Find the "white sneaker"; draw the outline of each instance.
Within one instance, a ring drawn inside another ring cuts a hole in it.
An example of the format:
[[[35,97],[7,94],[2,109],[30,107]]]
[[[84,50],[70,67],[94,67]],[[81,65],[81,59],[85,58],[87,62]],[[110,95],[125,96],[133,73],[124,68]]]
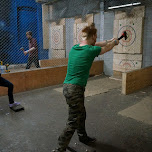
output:
[[[14,102],[13,104],[9,104],[9,106],[10,108],[16,106],[20,105],[20,102]]]

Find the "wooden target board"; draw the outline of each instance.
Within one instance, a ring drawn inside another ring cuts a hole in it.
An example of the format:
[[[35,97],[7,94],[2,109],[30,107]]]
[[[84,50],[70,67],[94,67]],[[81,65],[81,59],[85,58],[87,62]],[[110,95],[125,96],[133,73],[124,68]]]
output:
[[[65,29],[64,25],[58,25],[60,26],[55,26],[51,27],[51,48],[56,49],[65,49],[65,31],[64,27]]]
[[[65,50],[60,50],[52,49],[51,57],[54,58],[65,58]]]
[[[129,54],[114,54],[113,63],[113,70],[122,72],[126,72],[131,71],[136,69],[140,69],[142,65],[142,54],[135,55]]]
[[[74,45],[79,44],[82,40],[82,29],[87,26],[88,26],[88,23],[81,23],[79,24],[74,24]]]
[[[130,15],[135,18],[142,17],[146,16],[145,15],[145,6],[140,6],[132,8],[131,7]],[[127,13],[123,11],[116,11],[115,14],[115,18],[116,20],[125,19],[128,17]]]
[[[139,18],[129,18],[121,20],[115,20],[114,23],[114,37],[120,37],[125,30],[127,34],[127,39],[125,40],[124,38],[119,41],[120,44],[118,46],[114,47],[113,51],[119,53],[126,53],[131,54],[142,53],[142,36],[143,22],[143,18],[141,17],[137,17]]]

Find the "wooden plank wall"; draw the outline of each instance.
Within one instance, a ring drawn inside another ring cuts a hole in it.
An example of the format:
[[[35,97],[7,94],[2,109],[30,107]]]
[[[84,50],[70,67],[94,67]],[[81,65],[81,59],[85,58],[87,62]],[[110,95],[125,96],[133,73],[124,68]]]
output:
[[[55,26],[51,27],[51,48],[54,49],[61,50],[65,49],[65,26],[63,25],[57,25],[59,26]]]
[[[84,20],[80,17],[75,17],[74,32],[74,45],[79,44],[81,40],[81,32],[80,32],[84,27],[92,24],[94,20],[94,15],[93,14],[90,14],[86,15],[86,16]]]
[[[127,31],[128,40],[122,39],[120,40],[120,44],[117,46],[113,48],[114,56],[113,63],[113,67],[114,73],[113,77],[117,76],[120,72],[126,72],[138,69],[140,69],[142,64],[142,55],[143,51],[142,47],[143,35],[144,19],[145,13],[145,8],[144,6],[141,6],[137,7],[133,7],[130,13],[128,14],[126,10],[126,12],[122,11],[115,11],[115,17],[114,24],[113,37],[118,37],[124,32],[122,31]]]
[[[36,89],[46,87],[51,85],[60,84],[63,82],[66,74],[67,68],[66,66],[62,66],[64,67],[48,68],[32,70],[28,70],[23,72],[10,73],[8,74],[4,74],[1,76],[10,81],[14,84],[14,93],[22,92],[27,91],[34,89]],[[1,87],[0,88],[0,95],[7,95],[7,88]]]
[[[65,58],[65,52],[66,40],[65,36],[66,38],[65,23],[65,18],[64,18],[60,20],[58,24],[56,22],[52,22],[50,28],[50,34],[51,39],[49,39],[51,48],[51,57],[54,58]]]
[[[43,60],[38,61],[40,62],[40,66],[43,67],[51,67],[56,66],[67,65],[68,63],[68,58],[60,58],[62,59],[57,59]]]
[[[114,37],[120,37],[125,29],[127,32],[127,36],[128,36],[127,40],[122,39],[121,41],[120,39],[120,44],[113,49],[114,53],[119,53],[136,54],[141,54],[142,52],[142,42],[143,36],[142,38],[143,24],[143,17],[139,17],[137,18],[131,17],[133,18],[128,18],[120,20],[114,20]]]
[[[40,88],[47,87],[53,85],[62,84],[65,78],[67,71],[67,66],[61,66],[59,67],[47,67],[33,70],[29,70],[22,72],[10,73],[6,74],[2,74],[2,78],[3,77],[8,80],[14,84],[14,93],[22,92]],[[99,75],[103,73],[103,61],[97,61],[93,63],[93,64],[90,71],[90,75]],[[4,87],[0,87],[0,96],[5,95],[7,95],[7,91],[8,89]]]
[[[142,65],[142,54],[137,54],[133,55],[129,54],[114,54],[113,57],[113,70],[122,72],[126,72],[131,71],[136,69],[140,69]]]
[[[104,61],[95,61],[95,63],[94,61],[90,70],[90,76],[99,75],[103,73],[104,67]]]
[[[152,85],[152,66],[150,67],[149,67],[133,71],[125,73],[122,73],[122,94],[125,94],[126,95],[137,91],[148,86]]]
[[[78,24],[74,24],[74,45],[81,43],[82,39],[82,31],[84,27],[88,26],[88,23],[80,23]]]

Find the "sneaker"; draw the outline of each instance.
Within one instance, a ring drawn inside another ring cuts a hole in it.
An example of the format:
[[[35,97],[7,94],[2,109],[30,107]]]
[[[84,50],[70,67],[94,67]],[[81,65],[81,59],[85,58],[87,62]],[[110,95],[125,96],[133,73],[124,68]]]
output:
[[[96,138],[92,138],[88,136],[85,137],[81,136],[83,137],[79,137],[79,141],[87,145],[90,144],[94,144],[92,143],[96,142]]]
[[[13,104],[9,104],[9,106],[10,108],[16,106],[20,105],[20,102],[14,102]]]
[[[17,102],[12,103],[14,104],[9,104],[10,109],[16,112],[18,112],[24,110],[24,107],[19,104],[21,103]]]

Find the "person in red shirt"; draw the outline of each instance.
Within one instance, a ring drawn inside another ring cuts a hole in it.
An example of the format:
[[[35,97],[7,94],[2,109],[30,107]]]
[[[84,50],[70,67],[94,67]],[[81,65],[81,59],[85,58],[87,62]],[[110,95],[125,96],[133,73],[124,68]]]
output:
[[[38,48],[36,39],[32,37],[32,33],[33,32],[30,31],[26,32],[26,36],[29,41],[29,50],[23,51],[25,56],[26,55],[29,53],[28,61],[26,67],[26,69],[30,69],[32,63],[34,62],[35,66],[38,68],[40,68],[38,57]]]

